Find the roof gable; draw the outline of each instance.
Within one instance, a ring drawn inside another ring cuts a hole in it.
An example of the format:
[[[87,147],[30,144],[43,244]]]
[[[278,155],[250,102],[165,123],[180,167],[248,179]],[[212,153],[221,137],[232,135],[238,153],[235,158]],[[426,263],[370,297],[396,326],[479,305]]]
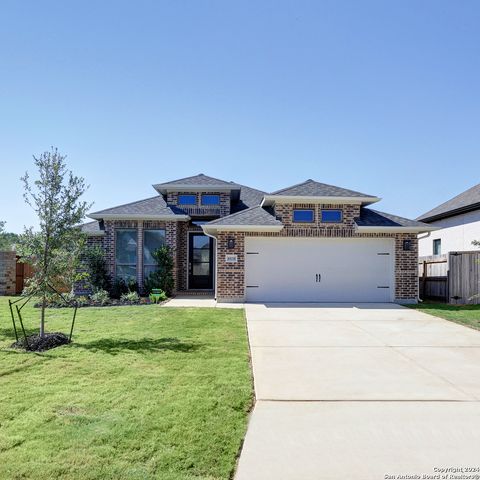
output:
[[[313,196],[326,197],[330,196],[337,197],[363,197],[370,198],[374,196],[355,191],[315,181],[311,179],[309,179],[304,182],[273,192],[271,195],[291,196]]]
[[[177,186],[185,186],[189,185],[194,186],[220,186],[234,189],[239,187],[233,182],[227,181],[208,176],[201,173],[200,174],[157,184],[153,187],[157,189],[161,187],[169,188]]]
[[[473,210],[480,209],[480,184],[476,185],[427,212],[418,217],[417,220],[426,221],[431,221],[438,219],[456,215],[464,212]]]

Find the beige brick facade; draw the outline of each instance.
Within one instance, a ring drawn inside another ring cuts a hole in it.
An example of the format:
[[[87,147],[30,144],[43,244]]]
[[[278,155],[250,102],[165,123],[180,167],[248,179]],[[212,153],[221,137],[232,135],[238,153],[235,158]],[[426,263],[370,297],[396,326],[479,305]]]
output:
[[[16,289],[16,253],[13,251],[0,251],[0,295],[15,295]]]

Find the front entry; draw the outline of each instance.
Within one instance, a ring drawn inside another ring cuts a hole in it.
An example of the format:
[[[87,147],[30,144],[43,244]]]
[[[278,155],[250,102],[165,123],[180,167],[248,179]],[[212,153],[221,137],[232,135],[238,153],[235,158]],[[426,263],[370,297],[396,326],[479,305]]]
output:
[[[189,233],[188,254],[188,275],[189,279],[188,286],[189,289],[213,289],[213,239],[201,233]]]

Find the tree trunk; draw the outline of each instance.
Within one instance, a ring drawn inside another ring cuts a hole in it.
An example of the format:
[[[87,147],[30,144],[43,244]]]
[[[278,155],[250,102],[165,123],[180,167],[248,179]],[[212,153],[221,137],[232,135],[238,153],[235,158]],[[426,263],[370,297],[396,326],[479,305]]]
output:
[[[43,296],[41,312],[40,327],[40,329],[39,334],[41,338],[44,337],[45,331],[45,319],[46,299],[46,295],[44,294]]]

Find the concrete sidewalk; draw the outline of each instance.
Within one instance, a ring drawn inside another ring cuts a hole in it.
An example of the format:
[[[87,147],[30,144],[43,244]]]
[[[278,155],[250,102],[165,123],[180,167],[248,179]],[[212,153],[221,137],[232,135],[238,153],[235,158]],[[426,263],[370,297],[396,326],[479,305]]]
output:
[[[406,308],[394,305],[273,305],[246,305],[257,402],[252,415],[237,471],[236,480],[275,479],[384,479],[385,475],[432,474],[435,467],[456,466],[480,466],[480,332]]]

